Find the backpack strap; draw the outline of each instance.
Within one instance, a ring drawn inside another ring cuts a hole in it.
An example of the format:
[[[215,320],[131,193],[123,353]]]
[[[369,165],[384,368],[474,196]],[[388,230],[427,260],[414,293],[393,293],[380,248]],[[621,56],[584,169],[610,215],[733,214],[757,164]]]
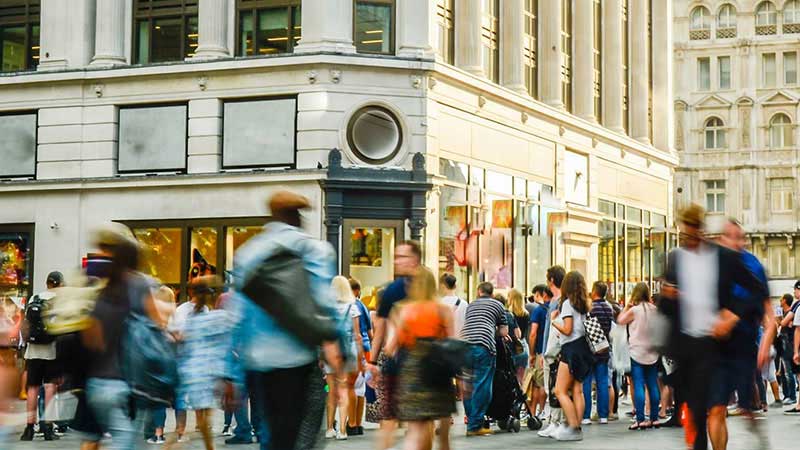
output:
[[[461,298],[459,297],[457,297],[457,300],[454,306],[454,309],[456,309],[460,306],[461,300]]]

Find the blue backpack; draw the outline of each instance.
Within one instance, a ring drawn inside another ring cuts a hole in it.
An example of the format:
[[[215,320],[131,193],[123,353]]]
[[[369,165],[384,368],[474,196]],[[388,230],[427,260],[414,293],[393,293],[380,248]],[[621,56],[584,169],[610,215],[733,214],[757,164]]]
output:
[[[177,357],[176,346],[156,324],[148,318],[136,313],[131,312],[125,323],[126,330],[122,340],[120,364],[124,376],[138,405],[149,407],[171,407],[175,398],[175,388],[178,384]]]

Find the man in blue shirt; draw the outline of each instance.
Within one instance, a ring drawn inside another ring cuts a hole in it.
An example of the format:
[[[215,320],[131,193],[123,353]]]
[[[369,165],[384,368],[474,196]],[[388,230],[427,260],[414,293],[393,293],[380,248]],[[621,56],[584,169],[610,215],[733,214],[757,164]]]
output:
[[[543,412],[546,398],[544,379],[544,361],[543,357],[545,346],[546,331],[548,327],[549,315],[549,310],[553,293],[543,284],[533,287],[533,294],[536,305],[531,314],[531,323],[529,339],[530,357],[529,365],[533,370],[533,383],[534,385],[530,400],[531,412],[535,414],[538,405],[539,413]]]

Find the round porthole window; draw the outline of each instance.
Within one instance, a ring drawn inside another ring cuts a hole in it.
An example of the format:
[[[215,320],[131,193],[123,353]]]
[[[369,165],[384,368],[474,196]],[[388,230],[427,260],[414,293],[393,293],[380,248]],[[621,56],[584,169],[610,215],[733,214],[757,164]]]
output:
[[[347,133],[348,144],[357,157],[370,164],[381,164],[389,161],[396,156],[402,145],[403,138],[401,126],[396,116],[386,108],[377,106],[367,106],[356,111],[352,116],[348,124]]]

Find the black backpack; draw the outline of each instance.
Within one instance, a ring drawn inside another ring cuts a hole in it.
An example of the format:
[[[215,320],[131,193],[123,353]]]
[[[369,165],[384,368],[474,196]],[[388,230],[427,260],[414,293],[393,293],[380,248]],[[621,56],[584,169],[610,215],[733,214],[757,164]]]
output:
[[[55,336],[48,333],[44,322],[44,311],[47,306],[46,301],[36,294],[27,305],[25,309],[25,320],[27,324],[27,343],[36,344],[49,344],[55,341]]]

